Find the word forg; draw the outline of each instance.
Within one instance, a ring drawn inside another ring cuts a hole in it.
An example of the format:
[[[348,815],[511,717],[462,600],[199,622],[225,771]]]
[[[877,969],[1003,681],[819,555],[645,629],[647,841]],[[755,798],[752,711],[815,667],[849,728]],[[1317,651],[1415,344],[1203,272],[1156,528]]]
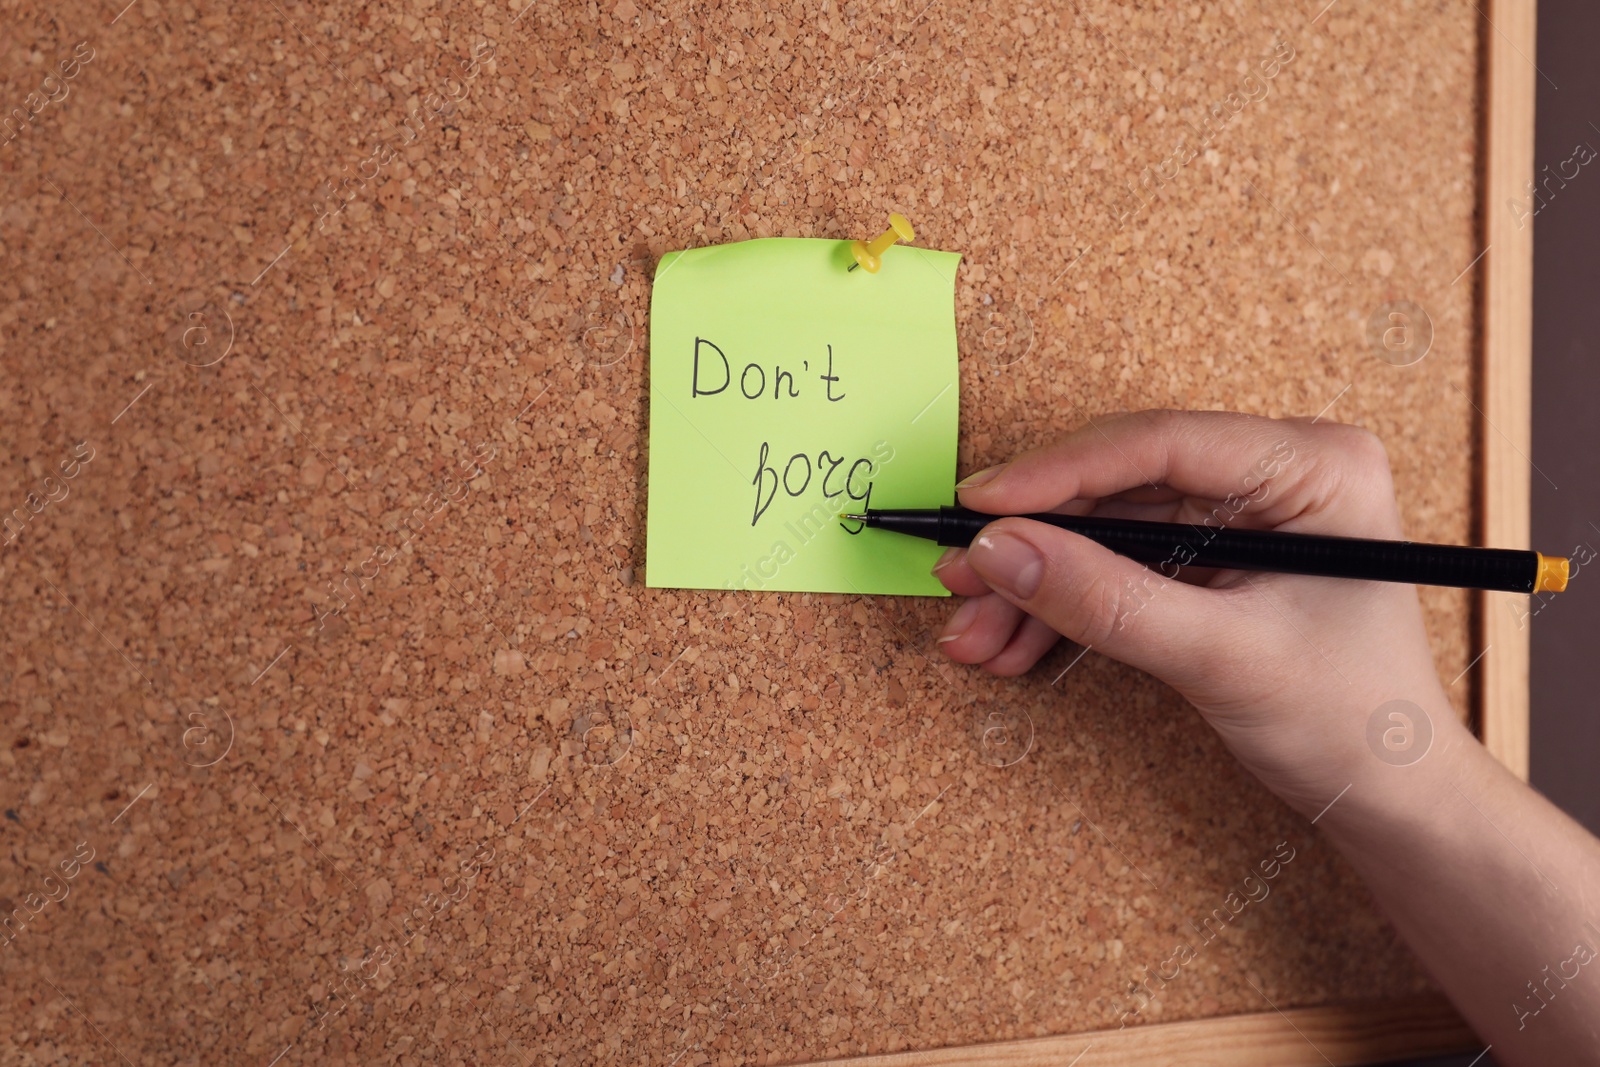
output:
[[[1253,871],[1242,880],[1243,897],[1231,890],[1224,899],[1222,906],[1214,909],[1196,930],[1205,938],[1200,950],[1209,945],[1251,903],[1260,903],[1270,895],[1270,881],[1277,878],[1298,853],[1286,840],[1275,846],[1272,856],[1258,862],[1260,877]],[[1122,1014],[1119,1029],[1126,1028],[1130,1020],[1156,999],[1157,991],[1150,986],[1149,978],[1157,979],[1163,988],[1181,975],[1182,969],[1199,959],[1200,951],[1186,941],[1159,965],[1144,967],[1147,977],[1143,982],[1133,983],[1131,994],[1143,1000]],[[1211,929],[1213,921],[1218,924],[1216,930]],[[1164,967],[1171,968],[1170,974],[1165,972]]]
[[[1585,142],[1580,142],[1569,157],[1557,165],[1557,174],[1551,175],[1549,163],[1541,168],[1544,177],[1527,183],[1525,194],[1528,199],[1508,198],[1506,204],[1517,224],[1519,230],[1524,229],[1528,219],[1537,216],[1566,184],[1578,176],[1582,167],[1596,158],[1596,150]],[[1553,181],[1558,183],[1558,190],[1552,190],[1549,184]],[[1573,165],[1571,174],[1566,173],[1566,166]]]
[[[1540,984],[1548,996],[1541,996],[1533,980],[1526,983],[1532,997],[1523,998],[1531,1003],[1536,1001],[1538,1006],[1530,1009],[1517,1002],[1510,1004],[1519,1024],[1519,1031],[1525,1028],[1528,1019],[1537,1016],[1557,996],[1557,989],[1551,988],[1551,981],[1557,982],[1560,988],[1565,988],[1567,983],[1578,978],[1583,967],[1596,958],[1595,937],[1600,935],[1593,924],[1586,921],[1584,925],[1591,935],[1590,942],[1580,942],[1575,945],[1572,955],[1555,965],[1555,973],[1551,974],[1551,965],[1546,965],[1542,968],[1545,978]]]
[[[53,872],[42,879],[45,896],[41,897],[36,893],[29,893],[22,899],[23,906],[14,909],[0,921],[0,926],[6,934],[0,948],[8,948],[23,931],[31,920],[45,909],[49,903],[61,903],[70,893],[69,883],[80,873],[83,866],[93,861],[95,856],[95,849],[85,841],[77,844],[72,855],[60,861],[57,866],[61,874],[60,878]]]
[[[61,481],[53,476],[46,476],[39,485],[44,495],[29,491],[24,498],[25,511],[21,507],[13,509],[0,520],[7,534],[3,543],[8,544],[14,542],[32,516],[43,512],[49,504],[63,500],[70,494],[65,483],[78,475],[83,467],[94,458],[95,451],[86,440],[75,445],[67,458],[60,461],[57,466],[62,476]]]
[[[27,112],[20,107],[13,107],[3,120],[3,124],[9,135],[3,143],[9,143],[29,127],[36,116],[52,103],[60,103],[67,98],[69,91],[66,83],[78,74],[82,66],[86,66],[95,57],[95,50],[85,41],[80,41],[74,48],[69,58],[59,61],[56,67],[60,77],[55,73],[46,75],[37,91],[28,93],[24,100]]]
[[[1240,84],[1240,91],[1228,93],[1222,100],[1209,106],[1202,120],[1203,130],[1195,127],[1194,131],[1199,139],[1197,147],[1188,145],[1185,137],[1180,137],[1173,151],[1159,163],[1144,168],[1139,175],[1139,186],[1148,191],[1177,178],[1179,171],[1199,153],[1205,150],[1220,131],[1228,126],[1248,104],[1265,98],[1269,91],[1268,83],[1278,74],[1282,66],[1293,60],[1296,54],[1294,47],[1281,39],[1274,41],[1272,54],[1258,62],[1259,77],[1255,72],[1246,73]],[[1117,217],[1117,229],[1121,229],[1128,220],[1149,206],[1149,202],[1130,181],[1125,189],[1138,203],[1123,209]]]
[[[757,491],[751,525],[755,526],[771,505],[780,486],[789,497],[797,498],[805,494],[814,476],[819,476],[821,492],[825,500],[833,500],[843,495],[863,509],[869,508],[872,485],[868,480],[864,489],[858,489],[855,481],[858,470],[864,468],[869,478],[878,472],[871,459],[859,458],[850,463],[846,474],[833,490],[829,490],[840,467],[845,465],[846,457],[842,454],[836,457],[827,449],[818,451],[814,466],[810,453],[798,452],[789,457],[781,474],[768,462],[770,443],[762,440],[759,449],[756,474],[751,483]],[[880,440],[873,447],[873,456],[882,464],[893,458],[894,452],[887,442]],[[852,530],[845,526],[848,533],[859,534],[860,528]]]
[[[768,554],[758,559],[754,564],[744,563],[739,577],[725,582],[723,588],[748,590],[764,588],[767,582],[776,578],[781,568],[797,557],[797,549],[810,544],[837,518],[839,505],[829,505],[826,499],[813,503],[808,510],[783,524],[783,529],[795,539],[795,546],[783,537],[773,543]],[[867,474],[876,474],[881,467],[894,459],[895,452],[888,442],[880,440],[872,447],[879,464],[876,469],[869,464]],[[845,478],[845,492],[853,500],[858,499],[850,484],[857,466],[853,465]],[[864,508],[870,498],[871,484],[859,498]],[[861,525],[855,530],[840,522],[841,528],[853,535],[860,533]],[[766,466],[763,451],[761,468],[776,475],[772,468]],[[802,454],[790,459],[806,459],[809,463],[809,457]],[[776,492],[775,486],[767,501],[769,505]],[[831,467],[825,480],[837,470]],[[858,465],[869,461],[859,459]]]

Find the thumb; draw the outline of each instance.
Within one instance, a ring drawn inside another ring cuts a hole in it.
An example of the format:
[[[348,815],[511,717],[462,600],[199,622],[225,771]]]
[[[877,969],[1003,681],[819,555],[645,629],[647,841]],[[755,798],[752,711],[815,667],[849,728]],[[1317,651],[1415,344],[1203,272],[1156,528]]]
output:
[[[967,563],[996,592],[1069,639],[1152,674],[1179,688],[1200,678],[1208,659],[1214,659],[1217,613],[1227,610],[1215,593],[1165,577],[1082,536],[1033,520],[1011,517],[988,524],[968,549]]]

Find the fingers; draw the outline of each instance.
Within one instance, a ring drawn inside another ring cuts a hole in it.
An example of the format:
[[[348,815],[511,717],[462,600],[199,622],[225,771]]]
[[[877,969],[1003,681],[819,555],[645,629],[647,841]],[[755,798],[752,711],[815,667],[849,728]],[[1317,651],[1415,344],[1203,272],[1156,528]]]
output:
[[[1178,687],[1203,676],[1209,652],[1216,647],[1215,629],[1229,625],[1234,606],[1228,594],[1172,581],[1085,538],[1031,520],[1008,517],[987,526],[967,552],[965,564],[999,596],[1067,638],[1163,678]]]
[[[983,595],[969,597],[951,617],[937,641],[940,649],[956,661],[964,663],[983,663],[1001,653],[1012,639],[1023,617],[1023,611],[1003,597],[988,591]]]
[[[971,597],[981,596],[991,591],[966,561],[966,550],[961,548],[950,548],[934,567],[932,572],[951,592],[958,596]]]
[[[1043,622],[1028,616],[1004,597],[988,591],[986,586],[984,594],[969,597],[949,620],[937,642],[940,650],[958,662],[981,665],[993,673],[1004,676],[1025,674],[1060,639],[1060,635]]]
[[[1097,499],[1146,487],[1130,496],[1133,503],[1155,502],[1170,488],[1183,495],[1226,502],[1225,520],[1248,508],[1258,523],[1275,524],[1308,512],[1322,512],[1343,493],[1351,505],[1337,510],[1342,532],[1375,537],[1377,528],[1398,530],[1386,458],[1373,436],[1351,427],[1219,412],[1150,411],[1095,421],[1051,445],[1022,454],[1010,462],[978,473],[963,481],[959,499],[964,506],[997,515],[1047,511],[1073,500]]]
[[[982,663],[984,669],[994,674],[1009,677],[1024,674],[1030,669],[1061,640],[1060,635],[1047,624],[1031,616],[1023,615],[1020,623],[1006,645],[998,654]]]
[[[1099,516],[1165,522],[1180,522],[1200,525],[1213,519],[1211,504],[1187,499],[1158,504],[1128,504],[1114,498],[1098,503],[1089,514]],[[971,598],[991,593],[989,586],[968,562],[966,549],[950,548],[933,568],[933,572],[954,595]],[[1210,585],[1218,572],[1214,569],[1191,566],[1178,567],[1176,575],[1166,568],[1161,572],[1189,584]],[[1236,524],[1240,526],[1259,525],[1251,518],[1241,515]],[[982,662],[976,659],[962,662]]]

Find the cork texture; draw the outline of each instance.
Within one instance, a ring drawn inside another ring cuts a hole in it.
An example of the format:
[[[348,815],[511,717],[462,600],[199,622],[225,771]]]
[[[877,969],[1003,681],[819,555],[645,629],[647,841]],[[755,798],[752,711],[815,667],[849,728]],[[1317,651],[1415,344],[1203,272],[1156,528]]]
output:
[[[652,590],[643,585],[649,278],[666,251],[762,236],[870,237],[899,209],[926,246],[960,252],[961,470],[992,463],[1114,410],[1169,406],[1325,417],[1370,427],[1389,445],[1408,536],[1465,543],[1475,531],[1474,273],[1481,17],[1468,1],[1181,5],[729,2],[202,4],[9,5],[0,56],[0,415],[4,418],[0,777],[7,1063],[374,1064],[779,1063],[1409,995],[1429,985],[1332,848],[1239,769],[1192,710],[1154,680],[1066,646],[1024,678],[1003,681],[939,659],[932,638],[952,605],[938,600]],[[1134,988],[1259,868],[1290,849],[1294,858],[1140,1011]],[[1441,676],[1463,710],[1473,682],[1467,596],[1429,589],[1422,597]],[[1399,360],[1371,335],[1393,304],[1432,341]]]

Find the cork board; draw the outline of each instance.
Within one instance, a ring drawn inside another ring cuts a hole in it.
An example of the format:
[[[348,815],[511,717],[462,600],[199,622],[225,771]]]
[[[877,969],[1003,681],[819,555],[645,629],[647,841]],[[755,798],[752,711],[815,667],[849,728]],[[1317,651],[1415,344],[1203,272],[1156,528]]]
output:
[[[1464,1041],[1438,1014],[1429,983],[1316,832],[1253,783],[1173,694],[1119,664],[1063,647],[1027,677],[1005,682],[938,660],[931,640],[950,604],[916,599],[648,590],[642,583],[648,278],[666,251],[761,236],[865,236],[904,210],[927,246],[960,251],[961,469],[970,471],[1112,410],[1167,406],[1325,416],[1370,427],[1388,443],[1411,537],[1468,542],[1478,523],[1475,335],[1481,16],[1472,4],[1237,3],[1140,10],[1110,4],[756,3],[127,5],[22,8],[0,51],[0,90],[19,118],[0,135],[0,409],[5,422],[3,595],[4,986],[19,1063],[784,1063],[1116,1030],[1146,973],[1261,862],[1278,855],[1281,874],[1128,1029],[1385,1003],[1392,1037],[1335,1054],[1365,1060],[1405,1046],[1408,1018]],[[1466,713],[1477,679],[1469,597],[1427,589],[1422,598],[1441,674]],[[1402,301],[1432,324],[1426,357],[1400,367],[1368,335]],[[1174,169],[1174,150],[1209,135],[1206,149]]]

